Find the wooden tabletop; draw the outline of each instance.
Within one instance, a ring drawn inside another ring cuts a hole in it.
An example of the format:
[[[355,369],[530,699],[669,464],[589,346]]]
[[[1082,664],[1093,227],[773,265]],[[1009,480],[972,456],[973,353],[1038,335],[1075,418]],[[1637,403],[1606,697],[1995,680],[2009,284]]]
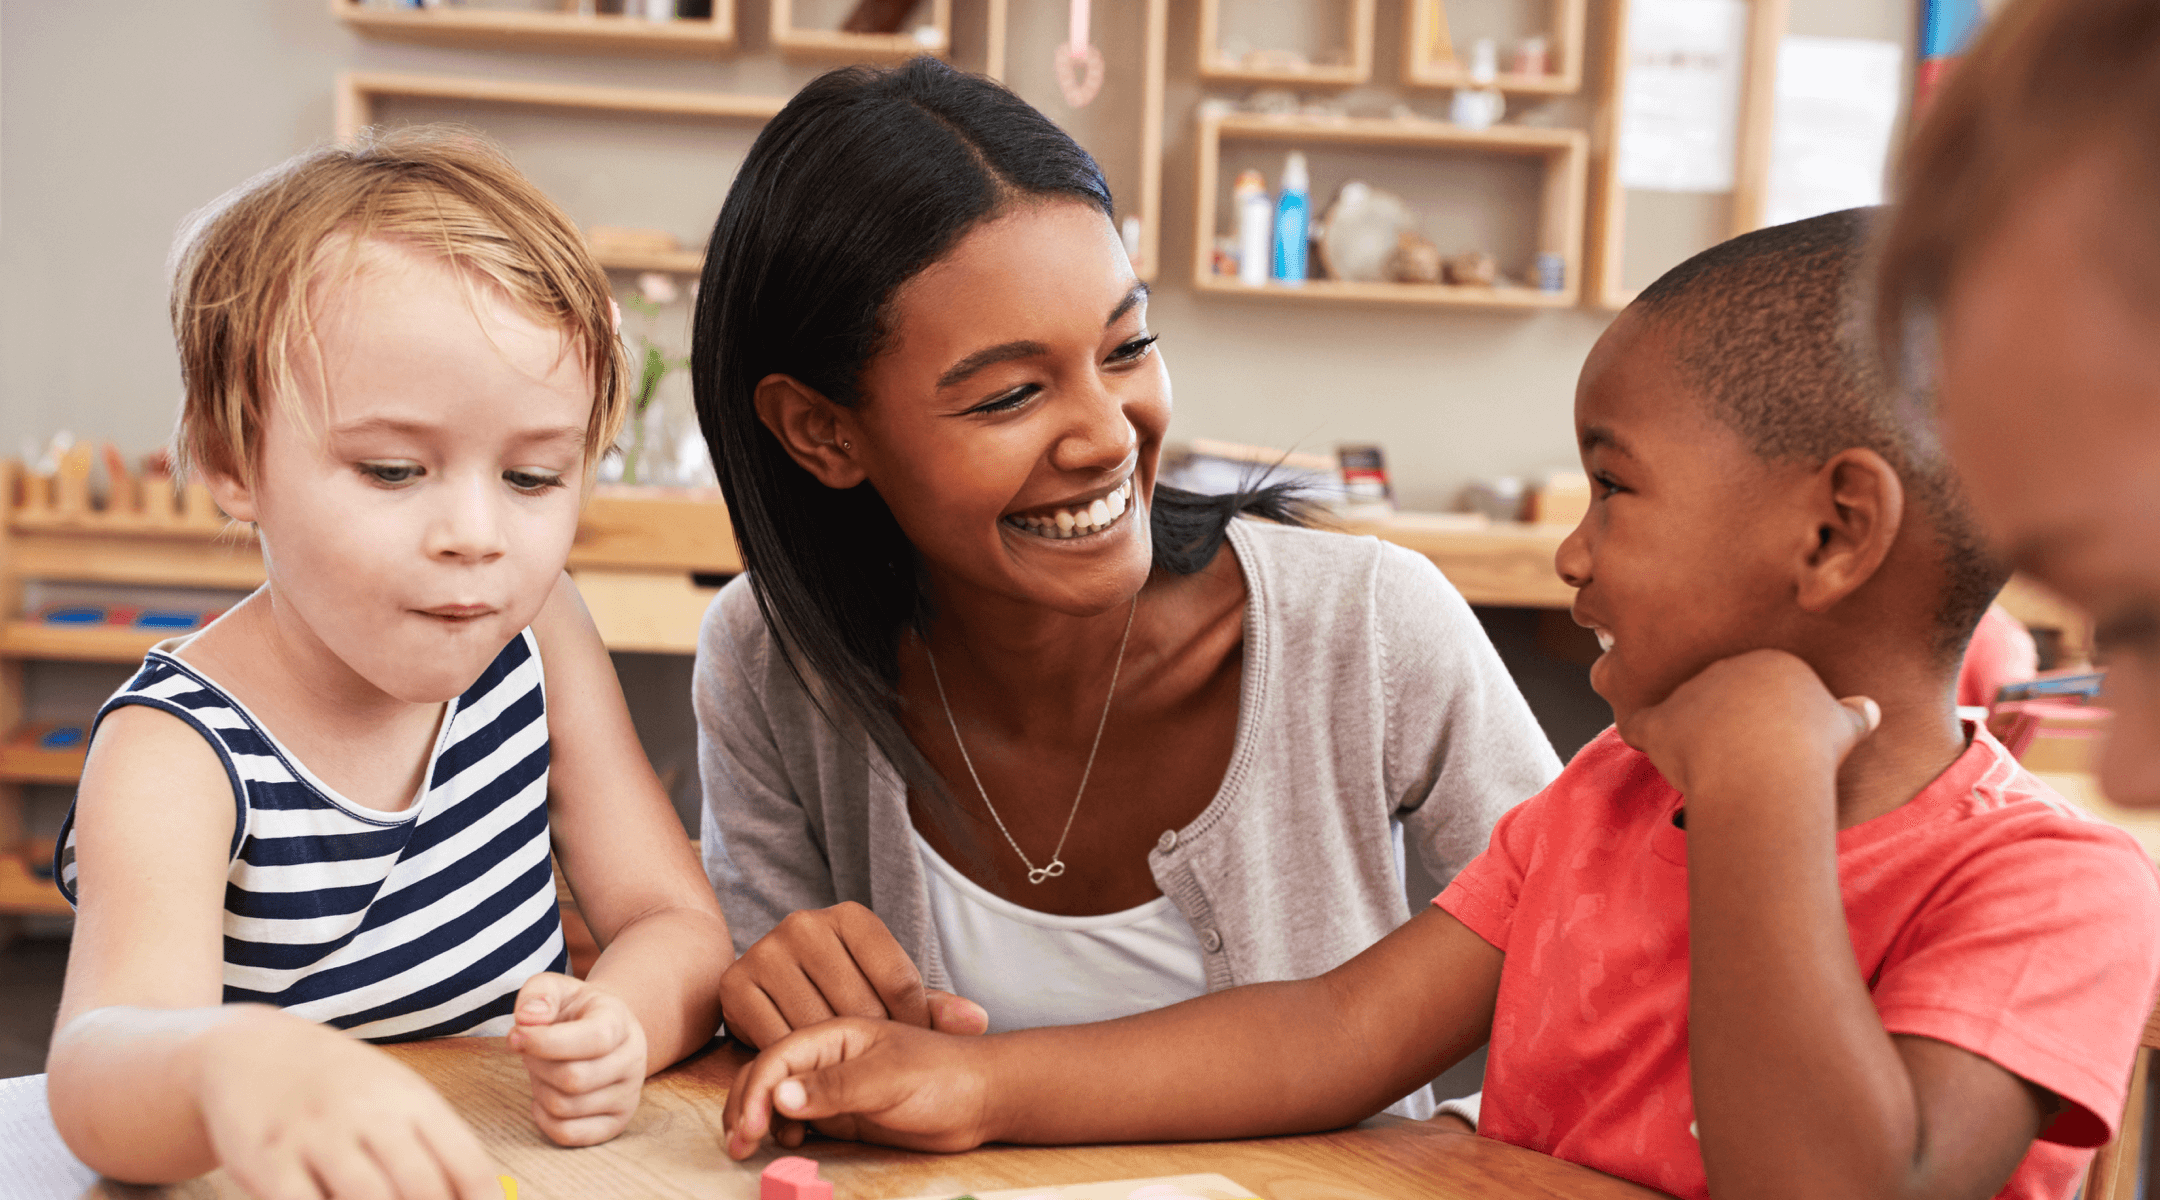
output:
[[[1264,1200],[1556,1200],[1643,1200],[1660,1195],[1578,1166],[1493,1141],[1387,1117],[1329,1134],[1216,1143],[1048,1148],[990,1147],[958,1155],[929,1155],[815,1138],[799,1151],[767,1151],[743,1164],[731,1163],[722,1151],[721,1108],[740,1054],[717,1046],[649,1080],[639,1112],[623,1135],[601,1147],[557,1148],[539,1136],[528,1114],[530,1095],[522,1066],[496,1039],[442,1039],[389,1048],[443,1091],[517,1183],[519,1200],[610,1200],[615,1197],[754,1200],[761,1167],[782,1152],[819,1159],[822,1177],[834,1183],[836,1200],[894,1200],[1028,1186],[1044,1186],[1213,1172],[1243,1184]],[[165,1189],[93,1185],[84,1200],[240,1200],[245,1194],[221,1173]]]

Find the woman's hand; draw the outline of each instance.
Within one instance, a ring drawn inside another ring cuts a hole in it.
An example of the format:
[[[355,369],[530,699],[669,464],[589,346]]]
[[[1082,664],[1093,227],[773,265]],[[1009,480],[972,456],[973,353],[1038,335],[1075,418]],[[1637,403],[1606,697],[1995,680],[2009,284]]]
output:
[[[965,1151],[987,1140],[988,1078],[980,1063],[982,1043],[886,1021],[849,1018],[830,1021],[785,1037],[740,1070],[730,1089],[724,1115],[728,1155],[738,1160],[754,1154],[768,1133],[783,1146],[800,1145],[805,1122],[830,1136],[940,1152]]]
[[[509,1048],[523,1056],[533,1091],[532,1113],[541,1132],[561,1146],[585,1146],[606,1142],[621,1132],[638,1107],[648,1057],[643,1027],[625,1002],[608,992],[568,975],[549,972],[535,975],[520,988],[515,1014],[516,1024],[505,1040]]]
[[[203,1034],[199,1047],[199,1112],[217,1160],[249,1194],[269,1200],[363,1197],[402,1200],[501,1200],[503,1193],[494,1166],[466,1122],[415,1072],[375,1048],[335,1030],[273,1009],[223,1022]]]
[[[987,1029],[987,1015],[978,1004],[949,993],[925,988],[914,964],[879,918],[862,904],[848,902],[821,909],[792,912],[731,965],[720,980],[724,1019],[730,1034],[756,1047],[770,1047],[792,1032],[839,1016],[884,1019],[945,1033],[978,1035]]]

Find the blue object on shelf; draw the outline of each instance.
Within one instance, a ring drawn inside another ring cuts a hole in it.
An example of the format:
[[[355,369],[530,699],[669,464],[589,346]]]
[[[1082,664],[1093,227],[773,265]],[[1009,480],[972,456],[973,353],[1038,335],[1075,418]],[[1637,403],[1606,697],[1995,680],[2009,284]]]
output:
[[[61,726],[48,731],[39,738],[39,748],[45,750],[62,750],[71,748],[81,744],[85,737],[85,730],[79,726]]]
[[[195,628],[201,622],[201,614],[192,612],[148,610],[140,614],[135,621],[136,627],[150,629],[172,629],[183,630]]]
[[[1979,0],[1927,0],[1924,11],[1922,39],[1920,53],[1922,58],[1934,58],[1959,54],[1964,50],[1981,24],[1983,15]]]
[[[44,614],[43,621],[48,624],[65,625],[95,625],[104,623],[107,611],[101,607],[85,606],[53,608]]]

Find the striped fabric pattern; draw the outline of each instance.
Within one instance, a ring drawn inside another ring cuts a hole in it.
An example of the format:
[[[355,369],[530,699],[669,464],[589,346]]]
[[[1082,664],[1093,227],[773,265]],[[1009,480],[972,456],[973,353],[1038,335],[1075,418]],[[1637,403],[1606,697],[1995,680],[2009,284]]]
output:
[[[549,753],[541,662],[528,629],[515,638],[445,714],[419,800],[403,813],[383,813],[344,800],[308,772],[246,709],[211,681],[163,651],[152,651],[139,672],[98,713],[133,704],[158,708],[189,722],[216,748],[233,782],[237,818],[224,905],[224,1001],[270,1003],[377,1043],[508,1032],[517,990],[534,972],[566,970],[567,960],[551,868],[546,805]],[[57,878],[71,904],[78,899],[73,810],[69,810],[56,853]]]

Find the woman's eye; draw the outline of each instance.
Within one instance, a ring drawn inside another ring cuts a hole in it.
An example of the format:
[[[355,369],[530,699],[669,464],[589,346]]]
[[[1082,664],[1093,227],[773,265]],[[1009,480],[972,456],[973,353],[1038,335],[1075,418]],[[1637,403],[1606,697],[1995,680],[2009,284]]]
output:
[[[425,474],[425,469],[416,463],[397,461],[364,461],[356,464],[357,471],[372,481],[387,486],[396,486],[410,483]]]
[[[559,473],[511,470],[504,472],[503,477],[513,488],[528,494],[538,494],[564,486],[564,479]]]
[[[1029,384],[1012,390],[967,411],[971,414],[996,413],[1009,411],[1020,406],[1040,392],[1041,388],[1037,385]]]
[[[1145,357],[1159,339],[1159,335],[1145,335],[1131,340],[1121,345],[1114,351],[1109,360],[1112,364],[1122,364],[1135,362]]]

